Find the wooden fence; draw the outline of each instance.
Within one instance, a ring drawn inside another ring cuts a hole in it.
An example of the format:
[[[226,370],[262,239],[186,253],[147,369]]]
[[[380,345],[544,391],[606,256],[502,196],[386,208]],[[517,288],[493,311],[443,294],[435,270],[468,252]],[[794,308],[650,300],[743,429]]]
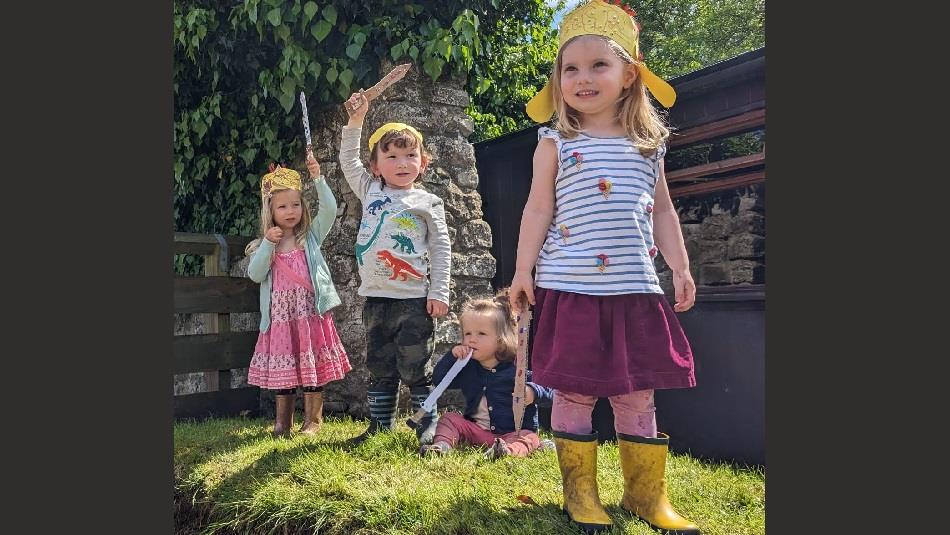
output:
[[[257,330],[245,332],[230,332],[230,313],[259,312],[258,284],[245,277],[229,277],[228,272],[232,256],[243,256],[244,247],[252,238],[188,233],[174,233],[174,254],[201,255],[204,259],[204,276],[187,277],[178,275],[174,279],[174,313],[202,314],[207,334],[175,336],[173,344],[174,374],[203,372],[207,388],[206,392],[174,396],[174,415],[176,419],[245,414],[256,414],[259,407],[259,391],[257,387],[231,389],[231,369],[247,368],[258,334]]]

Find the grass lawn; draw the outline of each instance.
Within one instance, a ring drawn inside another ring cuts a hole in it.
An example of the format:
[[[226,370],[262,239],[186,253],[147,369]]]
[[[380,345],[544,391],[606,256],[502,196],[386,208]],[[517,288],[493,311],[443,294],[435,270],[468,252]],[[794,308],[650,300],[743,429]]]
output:
[[[174,455],[176,518],[179,533],[228,533],[423,534],[581,534],[561,513],[561,480],[555,451],[541,451],[525,459],[484,460],[480,449],[464,448],[443,457],[419,458],[414,434],[402,423],[395,432],[378,434],[358,447],[350,447],[345,442],[365,430],[366,421],[347,419],[328,419],[315,439],[295,434],[291,439],[273,439],[269,433],[273,420],[236,418],[174,424]],[[685,455],[672,454],[667,463],[668,496],[679,512],[699,525],[704,534],[735,535],[765,533],[765,476],[763,470],[701,461]],[[611,533],[654,535],[654,531],[619,508],[622,482],[616,443],[598,447],[598,476],[601,498],[615,524]],[[528,496],[534,503],[519,502],[518,495]],[[299,427],[299,411],[294,424]]]

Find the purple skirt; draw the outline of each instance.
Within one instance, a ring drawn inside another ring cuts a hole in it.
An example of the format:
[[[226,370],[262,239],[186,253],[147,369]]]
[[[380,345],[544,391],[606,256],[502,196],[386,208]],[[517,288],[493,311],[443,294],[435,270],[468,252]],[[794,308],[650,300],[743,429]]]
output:
[[[536,287],[534,292],[536,303],[533,314],[534,332],[531,348],[531,366],[534,382],[557,390],[601,397],[625,394],[636,390],[683,388],[693,387],[696,383],[690,345],[666,297],[661,294],[631,294],[604,296],[593,296]]]

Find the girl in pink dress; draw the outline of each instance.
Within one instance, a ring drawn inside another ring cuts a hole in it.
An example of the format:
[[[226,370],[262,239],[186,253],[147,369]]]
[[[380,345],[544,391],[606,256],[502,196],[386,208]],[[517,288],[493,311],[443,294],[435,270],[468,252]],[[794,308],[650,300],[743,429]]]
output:
[[[320,248],[336,217],[336,201],[312,153],[308,151],[307,166],[319,198],[316,217],[312,217],[303,196],[300,174],[289,168],[273,167],[262,179],[261,238],[249,243],[246,253],[250,258],[248,276],[260,285],[261,321],[259,337],[249,367],[247,383],[275,391],[276,413],[274,436],[289,436],[292,428],[296,387],[304,387],[304,422],[299,432],[313,435],[322,423],[323,385],[342,378],[352,369],[334,325],[330,309],[341,304]]]

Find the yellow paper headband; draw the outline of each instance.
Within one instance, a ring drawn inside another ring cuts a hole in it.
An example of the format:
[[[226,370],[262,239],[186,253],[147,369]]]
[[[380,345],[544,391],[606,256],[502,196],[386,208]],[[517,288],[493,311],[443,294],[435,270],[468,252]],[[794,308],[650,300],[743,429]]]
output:
[[[378,128],[370,137],[368,141],[369,150],[372,151],[377,142],[386,134],[390,132],[397,132],[407,130],[417,137],[420,144],[423,142],[423,136],[416,129],[409,125],[402,123],[392,122],[394,123],[387,123]]]
[[[276,166],[268,173],[262,177],[261,188],[261,193],[263,197],[269,197],[274,190],[285,189],[290,189],[302,191],[302,185],[301,176],[297,171],[279,166]]]
[[[603,0],[593,0],[576,8],[565,16],[562,22],[559,34],[559,53],[564,44],[573,38],[582,35],[600,35],[611,39],[620,45],[635,61],[635,65],[644,85],[665,108],[673,107],[676,97],[675,90],[665,81],[656,75],[643,63],[638,44],[639,33],[640,28],[633,18],[633,10],[628,11],[618,5],[608,3]],[[555,108],[549,83],[526,104],[526,112],[532,120],[541,123],[548,121],[553,115]]]

